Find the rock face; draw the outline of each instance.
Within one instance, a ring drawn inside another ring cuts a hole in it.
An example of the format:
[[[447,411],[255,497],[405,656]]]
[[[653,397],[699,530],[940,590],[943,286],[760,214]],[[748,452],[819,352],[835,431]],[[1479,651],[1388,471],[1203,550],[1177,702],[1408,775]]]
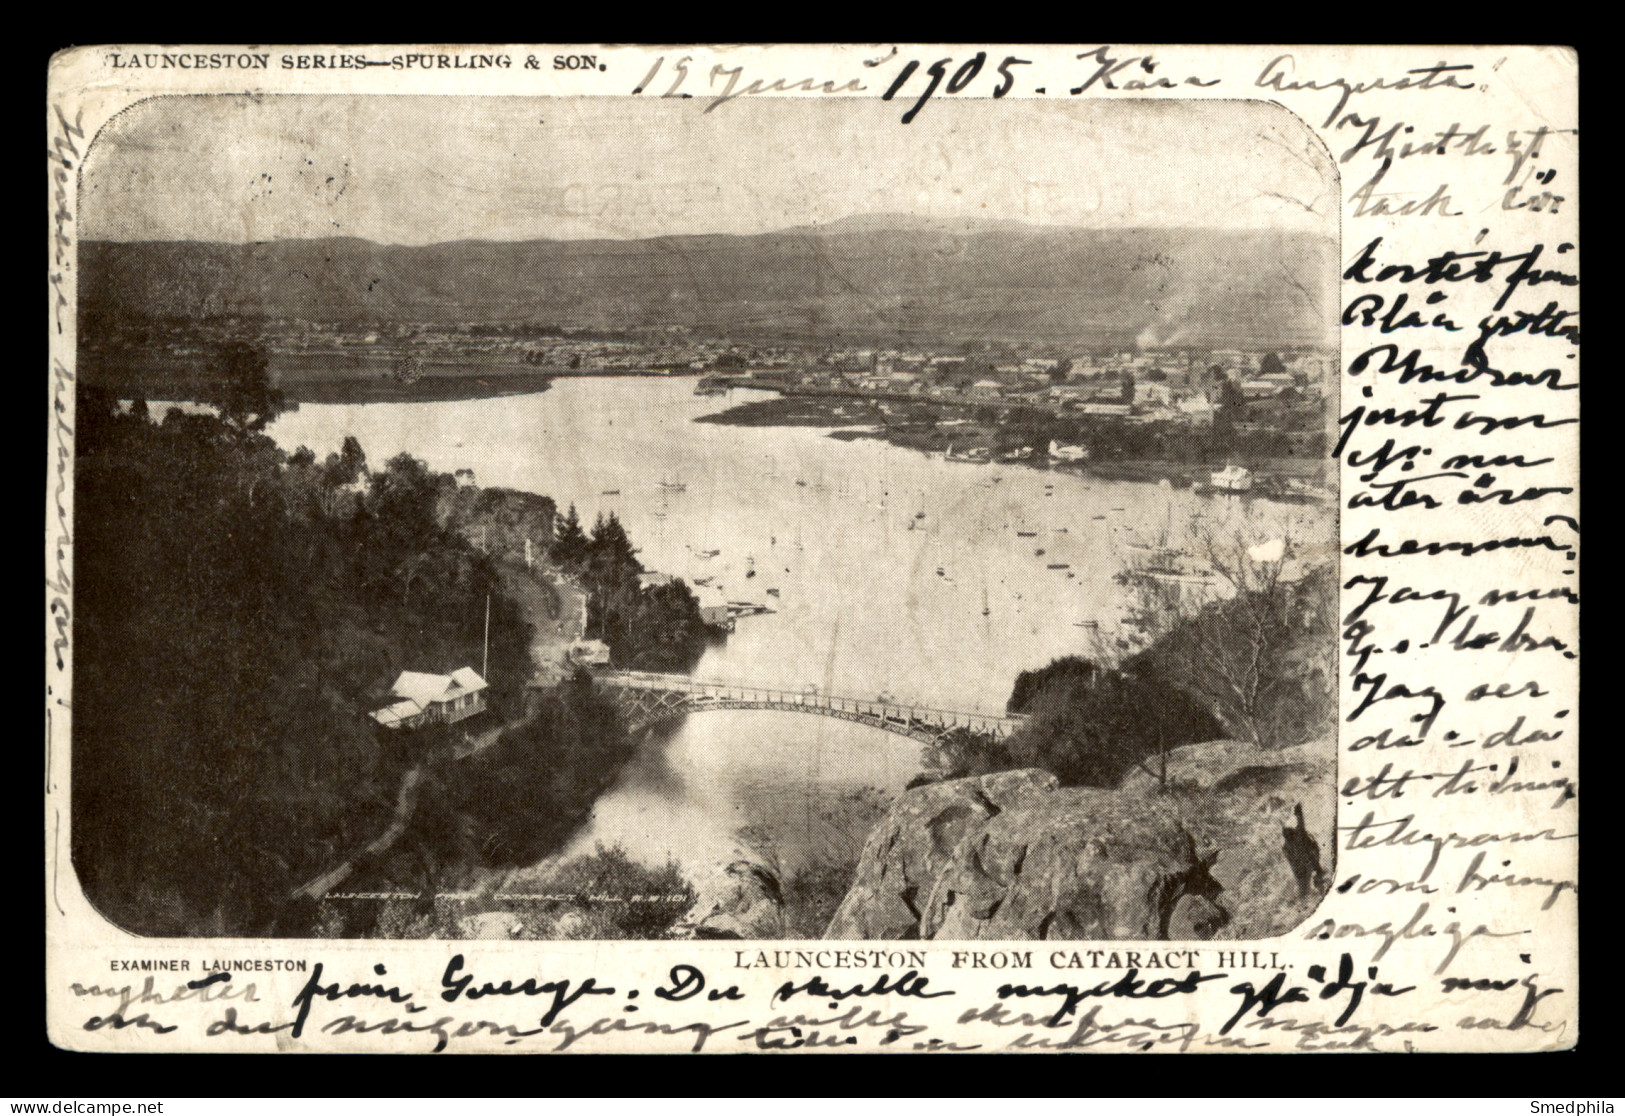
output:
[[[1053,775],[1039,770],[1022,770],[978,778],[931,783],[907,792],[894,803],[887,818],[868,835],[853,884],[824,936],[848,939],[920,939],[922,912],[935,885],[961,842],[969,835],[981,832],[988,819],[1027,800],[1054,793],[1058,783]]]
[[[746,860],[738,860],[718,873],[710,874],[699,883],[696,901],[681,924],[673,928],[671,937],[703,939],[773,939],[786,937],[781,885],[776,875],[765,866]]]
[[[1216,901],[1229,917],[1211,936],[1226,939],[1248,939],[1273,936],[1304,922],[1323,896],[1332,876],[1337,803],[1334,744],[1326,740],[1273,751],[1230,740],[1184,746],[1169,753],[1166,791],[1159,792],[1159,778],[1138,768],[1123,779],[1119,792],[1161,799],[1178,811],[1221,890]]]
[[[1319,744],[1275,752],[1223,741],[1184,747],[1169,754],[1166,778],[1135,770],[1117,789],[1061,788],[1047,771],[1024,770],[930,784],[904,793],[867,841],[853,884],[825,934],[832,939],[1163,939],[1252,938],[1272,935],[1298,924],[1319,900],[1329,875],[1336,802],[1332,747]]]

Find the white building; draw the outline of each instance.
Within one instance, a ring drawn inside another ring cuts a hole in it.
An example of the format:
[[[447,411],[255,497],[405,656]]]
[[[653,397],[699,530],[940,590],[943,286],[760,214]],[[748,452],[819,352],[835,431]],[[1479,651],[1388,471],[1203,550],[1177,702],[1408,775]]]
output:
[[[462,667],[448,675],[403,671],[392,687],[393,702],[371,714],[372,719],[384,727],[399,729],[415,728],[437,723],[457,723],[486,709],[487,682],[469,667]]]
[[[609,666],[611,661],[611,651],[607,644],[600,640],[592,639],[578,639],[569,648],[569,658],[572,663],[583,666]]]

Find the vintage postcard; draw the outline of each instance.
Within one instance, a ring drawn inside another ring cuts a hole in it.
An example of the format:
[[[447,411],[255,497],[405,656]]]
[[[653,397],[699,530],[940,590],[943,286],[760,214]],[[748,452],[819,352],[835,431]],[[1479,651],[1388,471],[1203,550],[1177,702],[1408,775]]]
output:
[[[1175,47],[1082,45],[82,47],[53,59],[47,111],[51,447],[46,498],[46,923],[50,1038],[70,1049],[196,1052],[1535,1051],[1578,1042],[1578,154],[1576,53],[1540,47]]]

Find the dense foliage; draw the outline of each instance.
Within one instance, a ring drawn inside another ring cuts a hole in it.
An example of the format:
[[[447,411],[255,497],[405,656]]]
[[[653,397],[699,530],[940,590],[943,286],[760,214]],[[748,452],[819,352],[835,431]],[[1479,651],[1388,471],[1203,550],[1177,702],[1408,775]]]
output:
[[[685,583],[674,579],[665,584],[645,586],[639,580],[645,570],[624,528],[614,513],[599,516],[590,532],[584,531],[573,504],[556,525],[551,552],[553,562],[578,580],[589,593],[587,636],[603,640],[609,646],[615,667],[656,671],[687,671],[702,655],[709,633],[701,619],[698,601]]]
[[[254,358],[231,351],[221,364],[247,370],[247,382],[220,391],[217,414],[171,410],[156,424],[142,405],[122,414],[107,397],[82,390],[77,423],[73,857],[85,891],[114,922],[143,933],[245,933],[264,927],[291,890],[385,828],[403,778],[430,737],[384,737],[366,717],[402,669],[442,672],[482,662],[486,600],[491,600],[489,678],[497,707],[508,705],[529,673],[528,630],[501,588],[491,561],[436,521],[436,495],[447,482],[404,455],[359,485],[365,455],[352,440],[322,464],[306,449],[287,456],[259,431],[276,401],[255,386]]]
[[[1230,736],[1266,747],[1284,747],[1332,735],[1337,703],[1334,657],[1337,631],[1337,596],[1333,567],[1319,565],[1295,581],[1282,578],[1280,564],[1233,561],[1225,567],[1244,590],[1183,616],[1129,662],[1133,669],[1149,677],[1163,679],[1211,709]]]
[[[557,849],[586,819],[596,798],[608,787],[636,747],[620,726],[613,702],[596,691],[584,671],[574,679],[538,697],[524,723],[507,729],[495,744],[459,765],[454,796],[455,811],[472,822],[482,862],[493,867],[525,865]]]
[[[1274,580],[1181,616],[1151,646],[1114,668],[1071,655],[1017,677],[1008,706],[1009,712],[1028,714],[1029,721],[1003,741],[957,729],[931,745],[924,756],[928,770],[950,778],[1032,767],[1050,770],[1064,785],[1114,786],[1136,765],[1158,774],[1160,758],[1174,747],[1229,736],[1267,747],[1287,746],[1332,734],[1337,700],[1329,657],[1334,646],[1335,602],[1330,571],[1318,568],[1297,582]]]
[[[1040,768],[1053,772],[1064,785],[1114,786],[1133,765],[1174,746],[1222,736],[1221,726],[1196,700],[1153,676],[1136,671],[1106,669],[1080,657],[1067,657],[1019,676],[1009,705],[1011,712],[1026,713],[1031,720],[1006,739],[995,740],[963,731],[949,734],[928,749],[927,766],[955,777],[1022,768]]]

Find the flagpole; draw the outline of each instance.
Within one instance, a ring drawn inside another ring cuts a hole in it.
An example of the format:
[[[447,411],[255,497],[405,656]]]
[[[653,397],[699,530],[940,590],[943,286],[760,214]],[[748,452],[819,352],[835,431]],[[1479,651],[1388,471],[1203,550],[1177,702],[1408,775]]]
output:
[[[490,605],[490,596],[488,592],[486,603],[484,649],[484,656],[482,662],[482,678],[488,679],[489,637]]]

